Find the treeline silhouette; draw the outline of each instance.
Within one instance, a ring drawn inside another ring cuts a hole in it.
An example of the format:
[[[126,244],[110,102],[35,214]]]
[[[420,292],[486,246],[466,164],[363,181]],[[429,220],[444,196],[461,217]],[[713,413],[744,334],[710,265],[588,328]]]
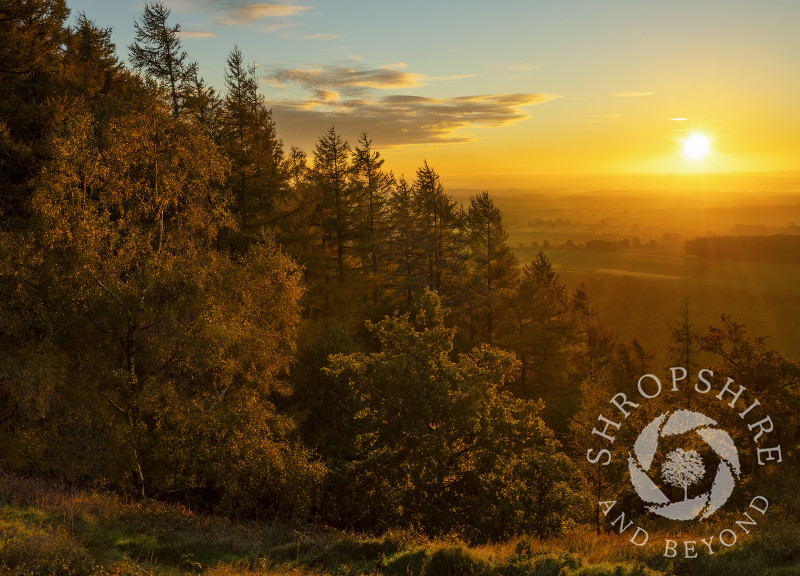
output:
[[[322,133],[310,157],[298,147],[285,151],[254,70],[235,46],[227,59],[224,94],[207,85],[181,46],[179,30],[164,4],[145,4],[129,54],[132,70],[119,59],[109,31],[79,13],[70,26],[64,0],[3,3],[0,25],[0,207],[0,466],[77,481],[104,483],[139,498],[157,497],[236,515],[317,521],[367,531],[402,525],[430,534],[458,534],[473,540],[499,539],[521,533],[556,534],[568,525],[596,520],[593,488],[606,480],[586,464],[584,442],[601,403],[653,367],[653,354],[635,342],[623,343],[601,324],[584,288],[569,293],[543,252],[522,266],[510,250],[500,214],[487,191],[460,205],[446,192],[437,173],[425,160],[410,180],[390,173],[366,132],[353,147],[332,126]],[[669,360],[693,367],[701,350],[715,354],[728,372],[785,414],[796,408],[798,368],[727,318],[718,330],[698,337],[687,312],[677,319]],[[781,433],[795,439],[796,422],[788,418]]]
[[[787,235],[779,234],[770,236],[720,236],[696,238],[686,242],[686,253],[712,260],[766,262],[797,264],[800,260],[800,235]]]

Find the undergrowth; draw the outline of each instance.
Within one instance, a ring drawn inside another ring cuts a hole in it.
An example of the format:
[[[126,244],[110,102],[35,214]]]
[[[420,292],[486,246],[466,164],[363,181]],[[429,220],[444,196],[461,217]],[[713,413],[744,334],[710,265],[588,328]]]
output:
[[[657,544],[639,549],[617,534],[596,535],[587,531],[569,533],[558,539],[522,538],[498,544],[471,547],[455,539],[430,540],[411,531],[390,531],[379,537],[343,532],[316,525],[301,528],[278,524],[234,522],[218,516],[195,514],[184,507],[155,501],[129,502],[107,492],[74,488],[44,480],[0,472],[0,574],[79,576],[144,576],[153,574],[180,575],[239,576],[261,574],[301,576],[323,574],[340,576],[361,575],[412,576],[464,575],[475,576],[637,576],[719,574],[727,576],[800,574],[800,540],[796,524],[788,522],[770,527],[769,537],[744,538],[739,545],[712,555],[700,554],[697,559],[665,558]]]

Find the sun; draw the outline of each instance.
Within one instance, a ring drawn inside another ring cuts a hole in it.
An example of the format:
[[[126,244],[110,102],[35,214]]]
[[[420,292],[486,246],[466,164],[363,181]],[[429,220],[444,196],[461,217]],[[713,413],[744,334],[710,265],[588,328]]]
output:
[[[683,147],[683,154],[688,158],[694,160],[701,160],[707,156],[711,149],[709,137],[703,134],[697,133],[693,133],[684,140]]]

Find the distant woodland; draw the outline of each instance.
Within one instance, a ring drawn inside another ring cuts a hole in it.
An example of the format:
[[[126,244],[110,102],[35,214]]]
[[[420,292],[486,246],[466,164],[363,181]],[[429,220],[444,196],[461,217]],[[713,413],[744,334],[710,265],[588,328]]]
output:
[[[285,149],[253,68],[235,45],[228,54],[223,91],[210,86],[181,44],[179,26],[162,3],[146,4],[135,24],[135,43],[120,50],[88,14],[71,14],[63,0],[1,1],[0,20],[0,468],[111,488],[132,498],[158,499],[245,518],[311,522],[374,533],[397,527],[482,542],[526,534],[549,536],[579,525],[601,528],[594,495],[611,481],[612,469],[586,462],[586,447],[598,414],[618,390],[631,390],[640,375],[663,369],[637,340],[623,341],[599,321],[590,294],[582,287],[569,291],[544,253],[519,263],[508,244],[501,213],[487,191],[459,203],[446,191],[436,170],[424,160],[409,181],[393,174],[365,130],[357,142],[346,142],[333,126],[322,126],[314,150]],[[786,465],[797,464],[800,368],[729,316],[703,332],[692,323],[691,302],[676,302],[668,350],[659,351],[673,364],[696,370],[702,357],[742,385],[781,423],[774,436],[783,442]],[[688,243],[689,253],[718,258],[755,258],[764,250],[796,260],[796,238],[702,239]],[[745,473],[757,472],[753,460],[742,460]]]
[[[697,238],[686,242],[686,254],[694,255],[709,259],[716,260],[795,263],[800,262],[800,236],[792,235],[775,235],[771,236],[730,236]]]

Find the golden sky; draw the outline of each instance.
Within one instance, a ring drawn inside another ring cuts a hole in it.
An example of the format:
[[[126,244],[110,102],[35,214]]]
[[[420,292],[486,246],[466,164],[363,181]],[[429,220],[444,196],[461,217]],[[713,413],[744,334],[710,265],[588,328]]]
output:
[[[671,1],[621,0],[408,1],[371,0],[253,3],[245,1],[169,0],[173,20],[182,24],[184,47],[209,82],[224,91],[223,71],[227,54],[237,44],[249,62],[257,65],[264,95],[272,107],[285,147],[296,145],[311,153],[316,139],[333,124],[353,145],[366,130],[395,173],[411,177],[425,159],[448,181],[488,186],[493,182],[521,182],[544,175],[782,171],[796,170],[800,151],[800,65],[799,3],[795,0],[675,0]],[[125,58],[142,5],[70,1],[74,14],[83,10],[101,26],[112,26],[119,53]],[[708,136],[711,152],[701,160],[689,160],[682,152],[682,140],[695,131]]]

